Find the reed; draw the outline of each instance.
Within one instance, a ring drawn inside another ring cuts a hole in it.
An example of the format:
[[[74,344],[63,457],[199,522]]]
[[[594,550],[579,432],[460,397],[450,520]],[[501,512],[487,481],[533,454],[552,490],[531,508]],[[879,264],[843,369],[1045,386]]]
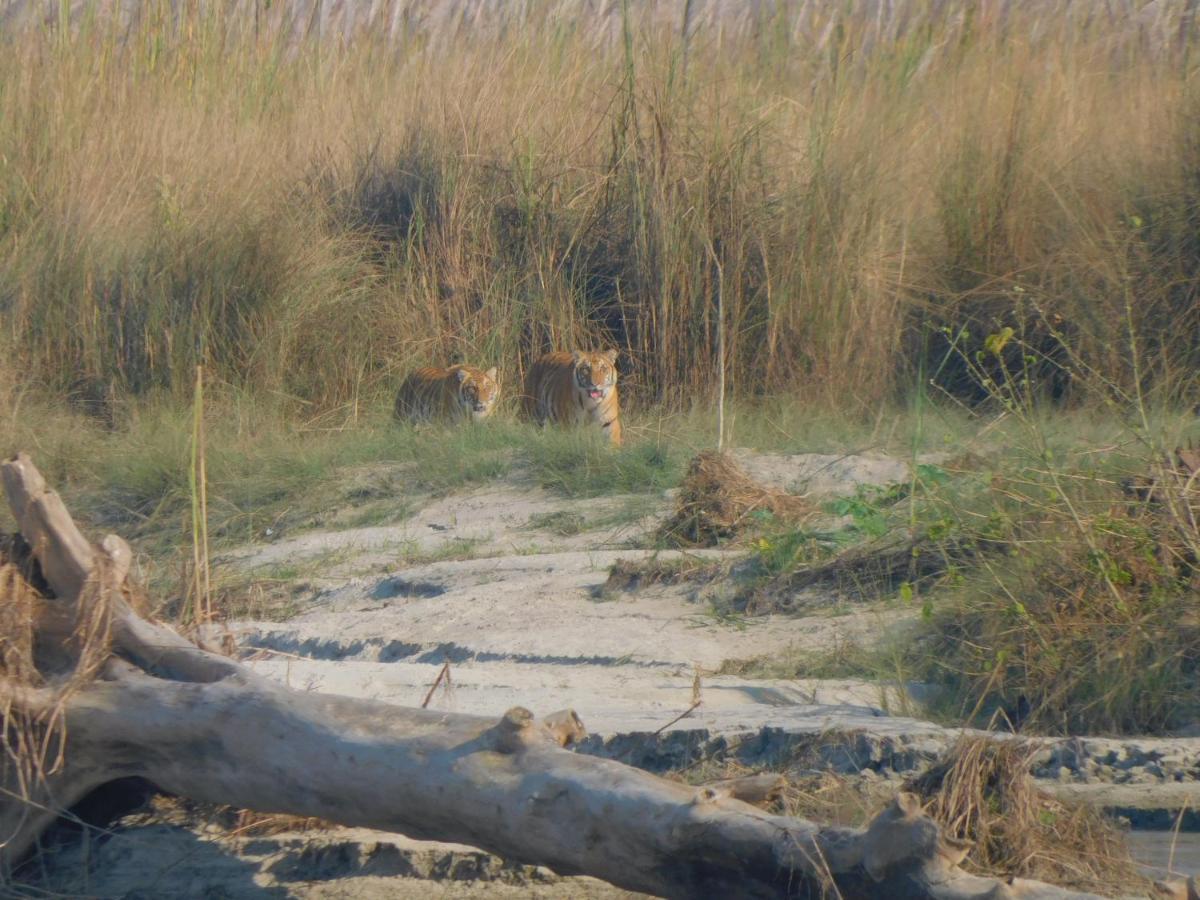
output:
[[[210,624],[213,618],[209,545],[208,538],[208,517],[204,391],[204,366],[198,365],[195,370],[195,390],[193,403],[190,464],[188,472],[191,522],[192,579],[188,611],[195,624]]]
[[[119,23],[84,3],[71,28],[32,21],[33,4],[14,3],[0,68],[0,315],[24,380],[102,414],[128,400],[163,394],[186,401],[194,365],[205,361],[210,382],[290,399],[299,413],[371,405],[413,364],[461,359],[499,364],[512,385],[530,359],[552,346],[613,345],[622,348],[629,401],[687,405],[716,394],[722,331],[728,388],[735,399],[786,391],[853,414],[908,394],[922,365],[937,389],[970,404],[983,399],[951,348],[976,352],[985,336],[1011,326],[1040,355],[1027,372],[1058,398],[1072,393],[1078,364],[1160,403],[1194,399],[1200,353],[1197,284],[1200,141],[1194,125],[1194,25],[1183,1],[1108,16],[1057,3],[777,2],[750,16],[739,4],[620,4],[603,13],[569,0],[528,4],[145,4]],[[1134,372],[1123,344],[1127,311],[1150,365]],[[1063,356],[1056,333],[1073,346],[1077,364]]]
[[[1169,494],[1160,507],[1122,493],[1120,479],[1161,470],[1177,438],[1192,437],[1200,386],[1200,168],[1194,17],[1189,0],[1082,4],[1059,0],[668,2],[430,0],[72,4],[9,0],[0,60],[0,444],[36,450],[49,478],[89,497],[91,519],[193,556],[196,603],[203,603],[206,546],[261,539],[296,498],[350,464],[412,458],[422,491],[498,476],[519,450],[545,483],[574,496],[662,488],[679,480],[684,459],[714,442],[801,449],[870,428],[872,447],[903,431],[925,448],[935,418],[1001,415],[1023,431],[1024,459],[1001,467],[982,516],[1001,523],[985,537],[1024,549],[1011,567],[963,573],[971,596],[936,610],[940,679],[956,681],[963,716],[1024,696],[1044,729],[1171,730],[1195,710],[1195,630],[1186,609],[1197,543],[1193,507]],[[632,441],[617,455],[576,435],[535,436],[499,421],[465,435],[402,433],[379,419],[404,372],[421,363],[498,365],[511,404],[528,363],[548,348],[617,346]],[[1105,455],[1072,433],[1070,467],[1047,455],[1046,404],[1094,409],[1139,451],[1109,461],[1111,479],[1085,478]],[[1156,567],[1139,563],[1153,544],[1170,558]],[[1030,649],[1086,633],[1054,655]],[[704,437],[670,435],[689,416]],[[904,525],[912,533],[923,523],[913,506]]]

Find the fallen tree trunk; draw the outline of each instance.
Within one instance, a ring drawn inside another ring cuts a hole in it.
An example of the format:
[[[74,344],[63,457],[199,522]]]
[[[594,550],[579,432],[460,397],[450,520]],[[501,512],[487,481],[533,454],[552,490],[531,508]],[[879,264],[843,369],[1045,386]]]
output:
[[[570,711],[540,720],[518,707],[495,720],[287,689],[138,615],[127,600],[128,547],[112,535],[93,548],[27,457],[21,455],[3,465],[3,481],[13,513],[50,590],[38,611],[40,677],[21,681],[8,666],[1,687],[7,748],[0,822],[5,840],[0,860],[8,871],[58,815],[103,783],[131,776],[142,776],[164,791],[199,800],[377,828],[420,838],[469,843],[515,861],[547,865],[561,874],[588,874],[629,889],[667,896],[903,898],[1081,897],[1085,895],[1029,881],[1008,885],[964,873],[958,866],[966,849],[944,839],[912,795],[902,795],[864,830],[822,826],[800,819],[771,815],[741,800],[767,798],[777,785],[761,777],[694,788],[564,748],[583,731]],[[35,778],[14,762],[23,745],[14,738],[31,722],[63,735],[60,766],[43,753]]]

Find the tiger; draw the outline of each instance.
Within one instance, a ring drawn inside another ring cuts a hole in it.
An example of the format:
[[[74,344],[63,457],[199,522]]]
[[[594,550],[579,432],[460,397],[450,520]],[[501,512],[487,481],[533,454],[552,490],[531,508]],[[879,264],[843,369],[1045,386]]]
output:
[[[523,404],[525,414],[539,424],[551,422],[576,425],[592,423],[606,431],[613,447],[622,444],[615,350],[603,351],[555,351],[543,355],[531,366],[526,375]]]
[[[424,367],[416,369],[406,377],[396,397],[395,416],[399,421],[420,422],[465,420],[478,421],[487,418],[494,410],[500,393],[495,366],[486,371],[467,365],[454,365],[448,368]]]

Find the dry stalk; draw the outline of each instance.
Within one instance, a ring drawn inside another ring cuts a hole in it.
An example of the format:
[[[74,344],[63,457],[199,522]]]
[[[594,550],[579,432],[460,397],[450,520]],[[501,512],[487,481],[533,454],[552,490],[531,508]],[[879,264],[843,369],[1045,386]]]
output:
[[[66,741],[63,713],[69,697],[94,679],[110,655],[112,615],[116,588],[110,575],[111,564],[98,555],[97,568],[84,586],[72,618],[66,620],[45,601],[54,598],[29,547],[20,535],[0,537],[0,720],[4,726],[0,741],[0,784],[21,799],[32,803],[34,787],[63,767]],[[34,640],[38,632],[59,635],[62,642]],[[8,838],[0,834],[0,844]]]
[[[446,661],[438,674],[421,704],[422,709],[427,708],[434,695],[439,685],[444,683],[446,692],[448,695],[451,689],[450,662]]]
[[[195,623],[201,625],[210,624],[213,617],[209,551],[207,525],[208,520],[205,433],[204,422],[204,365],[197,365],[195,376],[191,457],[191,467],[189,471],[189,484],[191,495],[192,533],[192,570],[193,616]]]
[[[947,836],[970,843],[969,866],[982,873],[1009,873],[1024,877],[1043,878],[1085,889],[1110,889],[1116,885],[1143,885],[1120,833],[1094,808],[1064,802],[1038,790],[1030,774],[1030,765],[1038,746],[1022,741],[971,737],[960,740],[941,762],[907,782],[904,788],[920,795],[930,816],[944,826]]]

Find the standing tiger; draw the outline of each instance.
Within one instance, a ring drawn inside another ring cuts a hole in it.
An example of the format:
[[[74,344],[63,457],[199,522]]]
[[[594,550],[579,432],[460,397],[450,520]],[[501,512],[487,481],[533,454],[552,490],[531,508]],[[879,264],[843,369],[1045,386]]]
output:
[[[481,420],[491,415],[499,395],[499,387],[496,380],[497,370],[494,366],[485,372],[472,366],[455,365],[448,368],[425,367],[416,369],[407,376],[398,393],[395,405],[395,415],[400,421],[421,422],[440,420],[451,421],[464,419]]]
[[[539,358],[527,372],[523,401],[525,414],[541,425],[550,422],[573,425],[594,424],[607,432],[613,446],[620,446],[622,440],[617,383],[616,350],[584,352],[550,352]]]

